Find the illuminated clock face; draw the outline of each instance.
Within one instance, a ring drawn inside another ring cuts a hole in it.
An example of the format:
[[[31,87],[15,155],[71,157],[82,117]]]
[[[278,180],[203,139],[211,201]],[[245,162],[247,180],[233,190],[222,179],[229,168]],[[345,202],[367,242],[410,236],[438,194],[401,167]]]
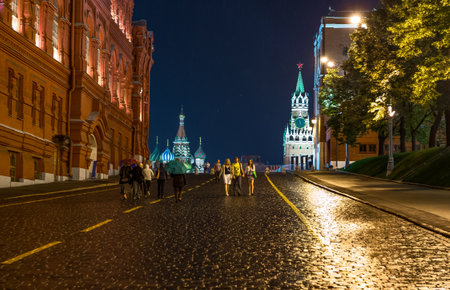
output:
[[[296,128],[300,129],[304,127],[305,127],[306,123],[304,119],[300,117],[295,120],[295,124]]]

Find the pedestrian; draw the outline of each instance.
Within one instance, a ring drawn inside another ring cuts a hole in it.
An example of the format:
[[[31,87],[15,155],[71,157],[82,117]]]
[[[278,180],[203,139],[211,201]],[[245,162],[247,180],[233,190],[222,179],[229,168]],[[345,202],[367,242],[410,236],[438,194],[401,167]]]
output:
[[[168,179],[168,175],[163,163],[160,163],[160,164],[156,178],[157,178],[158,192],[158,198],[162,199],[163,197],[164,199],[164,190],[166,179]]]
[[[129,188],[131,182],[130,177],[131,172],[131,168],[128,163],[128,162],[125,161],[123,165],[120,169],[119,174],[120,194],[121,194],[123,199],[127,199],[127,192]]]
[[[226,159],[221,171],[220,175],[223,176],[224,183],[226,196],[229,196],[229,190],[231,183],[232,178],[231,175],[231,164],[230,159]]]
[[[254,194],[254,182],[256,175],[255,165],[254,164],[252,159],[251,158],[248,162],[246,169],[246,173],[245,174],[248,179],[249,192],[249,196]]]
[[[208,162],[206,162],[206,169],[205,173],[209,173],[210,171],[210,163]]]
[[[181,201],[181,193],[183,188],[186,184],[186,175],[184,174],[174,174],[173,176],[172,174],[173,180],[173,186],[175,194],[175,198],[176,202]]]
[[[222,167],[221,162],[220,164],[220,160],[217,160],[217,161],[214,166],[215,179],[216,183],[219,183],[221,175]]]
[[[150,167],[149,163],[148,165],[147,163],[144,170],[143,169],[144,181],[145,179],[144,184],[145,197],[149,197],[150,195],[151,181],[154,177],[154,173]]]
[[[242,177],[244,176],[244,172],[242,164],[237,156],[236,158],[235,156],[235,161],[232,165],[231,168],[231,172],[233,180],[232,179],[233,187],[233,194],[234,196],[237,192],[237,195],[241,196],[241,187]]]
[[[132,187],[134,199],[139,199],[141,194],[143,191],[144,178],[143,171],[143,163],[139,163],[138,165],[133,168],[131,173],[132,175]]]

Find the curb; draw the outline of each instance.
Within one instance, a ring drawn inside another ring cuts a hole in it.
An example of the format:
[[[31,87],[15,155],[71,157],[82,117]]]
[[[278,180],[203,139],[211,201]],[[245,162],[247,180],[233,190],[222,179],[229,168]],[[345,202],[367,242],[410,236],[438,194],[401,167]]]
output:
[[[343,174],[346,174],[358,176],[365,177],[377,180],[384,181],[392,182],[401,184],[405,184],[417,186],[427,187],[429,188],[442,190],[446,190],[450,191],[450,187],[437,186],[419,183],[410,182],[399,180],[394,180],[377,177],[351,172],[336,169],[335,172]]]
[[[403,219],[412,223],[418,226],[443,236],[450,239],[450,232],[444,230],[439,228],[420,221],[403,214],[396,212],[391,209],[386,208],[372,203],[358,198],[349,194],[345,193],[321,184],[298,174],[293,173],[293,175],[302,179],[307,182],[331,192],[351,199],[370,206],[382,211],[393,215]]]

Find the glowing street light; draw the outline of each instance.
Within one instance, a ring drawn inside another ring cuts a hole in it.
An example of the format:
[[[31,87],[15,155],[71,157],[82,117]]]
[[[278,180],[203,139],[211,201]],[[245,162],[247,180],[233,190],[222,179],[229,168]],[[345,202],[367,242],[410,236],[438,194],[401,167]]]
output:
[[[325,56],[323,57],[321,57],[320,60],[321,63],[327,63],[328,62],[328,58]]]
[[[330,68],[335,66],[335,63],[333,61],[329,61],[328,63],[327,61],[327,66],[330,67]]]
[[[350,18],[351,23],[356,24],[360,24],[361,22],[361,17],[357,15],[353,16]]]

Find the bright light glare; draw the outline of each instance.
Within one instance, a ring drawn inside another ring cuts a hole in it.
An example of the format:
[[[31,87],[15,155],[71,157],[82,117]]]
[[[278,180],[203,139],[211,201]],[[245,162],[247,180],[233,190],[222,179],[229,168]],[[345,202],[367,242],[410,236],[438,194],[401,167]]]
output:
[[[328,67],[334,67],[335,65],[336,64],[332,61],[329,61],[327,64]]]
[[[388,109],[388,113],[391,118],[395,116],[396,112],[392,110],[392,106],[389,106]]]
[[[350,19],[351,23],[356,24],[362,23],[361,22],[361,17],[359,16],[352,16]]]
[[[316,124],[317,122],[317,120],[316,119],[312,119],[311,122],[312,124]]]
[[[322,57],[320,60],[321,63],[327,63],[328,62],[328,58],[326,57]]]

